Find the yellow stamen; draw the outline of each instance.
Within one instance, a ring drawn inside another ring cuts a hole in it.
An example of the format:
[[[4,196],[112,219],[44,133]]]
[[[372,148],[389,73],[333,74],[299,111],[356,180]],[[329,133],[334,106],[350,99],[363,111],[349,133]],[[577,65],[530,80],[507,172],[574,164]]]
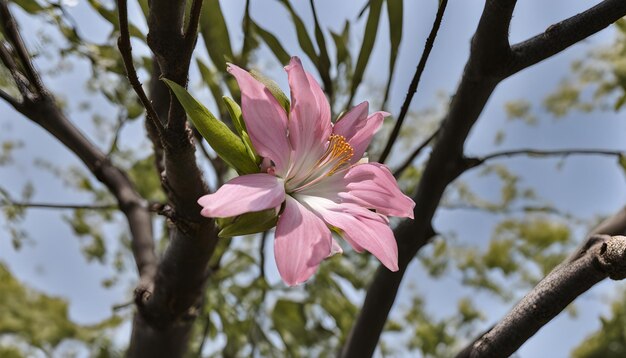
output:
[[[329,144],[326,151],[318,162],[319,166],[330,164],[332,166],[327,175],[331,175],[346,164],[349,164],[349,161],[353,155],[354,151],[350,144],[346,140],[344,136],[332,134],[329,139]]]

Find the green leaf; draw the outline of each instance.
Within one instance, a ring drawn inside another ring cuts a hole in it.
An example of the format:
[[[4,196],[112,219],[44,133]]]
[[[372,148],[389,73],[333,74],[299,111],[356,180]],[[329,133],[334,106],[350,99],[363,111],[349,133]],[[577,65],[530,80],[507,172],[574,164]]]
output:
[[[255,79],[264,84],[279,103],[285,110],[287,114],[290,112],[290,102],[288,98],[285,94],[280,88],[277,83],[261,74],[261,73],[255,70],[251,70],[250,73]]]
[[[362,80],[365,69],[369,61],[376,37],[381,13],[382,3],[383,0],[371,0],[369,8],[369,13],[366,25],[362,44],[357,61],[353,77],[350,96],[351,98],[355,95],[356,91]]]
[[[279,0],[287,9],[290,14],[295,27],[299,45],[303,51],[314,63],[318,63],[318,57],[312,41],[301,18],[297,14],[291,5],[288,0]]]
[[[385,90],[385,101],[388,97],[395,67],[399,46],[402,38],[403,14],[403,0],[386,0],[389,24],[390,46],[389,71],[387,84]]]
[[[217,219],[217,224],[220,226],[221,230],[218,235],[221,238],[225,238],[262,232],[270,229],[276,225],[278,217],[275,209],[262,210],[264,211],[246,213],[236,217],[226,218],[221,218]]]
[[[224,161],[236,170],[240,174],[246,174],[255,173],[259,171],[258,167],[250,157],[242,140],[235,134],[222,122],[216,118],[200,103],[189,94],[186,89],[174,82],[164,78],[163,81],[167,84],[178,99],[190,118],[194,125],[215,151]]]
[[[214,65],[221,71],[225,71],[227,60],[233,61],[234,58],[229,35],[225,20],[220,5],[219,0],[207,0],[204,4],[202,13],[200,19],[200,31],[204,39],[207,51]]]
[[[330,94],[332,90],[332,83],[330,77],[330,61],[326,45],[326,41],[323,32],[319,23],[315,9],[313,0],[310,1],[312,11],[314,16],[315,32],[315,36],[316,40],[319,50],[319,55],[317,59],[317,66],[319,73],[322,78],[326,91]]]
[[[257,24],[251,20],[251,25],[255,33],[258,34],[265,43],[276,57],[279,62],[283,65],[287,65],[290,59],[290,56],[284,48],[278,39],[271,33],[262,28]]]
[[[37,1],[33,0],[13,0],[13,2],[19,6],[25,11],[31,14],[35,14],[44,10],[44,7],[40,5]]]
[[[258,164],[260,163],[260,158],[256,152],[250,138],[247,133],[247,129],[243,120],[241,108],[239,106],[234,100],[225,96],[222,98],[224,102],[226,106],[238,135],[240,136],[243,141],[247,151],[250,157]]]
[[[337,65],[342,63],[349,64],[351,60],[348,44],[349,39],[350,25],[349,21],[346,21],[345,23],[343,32],[341,34],[337,34],[331,31],[331,35],[335,44],[336,51]]]

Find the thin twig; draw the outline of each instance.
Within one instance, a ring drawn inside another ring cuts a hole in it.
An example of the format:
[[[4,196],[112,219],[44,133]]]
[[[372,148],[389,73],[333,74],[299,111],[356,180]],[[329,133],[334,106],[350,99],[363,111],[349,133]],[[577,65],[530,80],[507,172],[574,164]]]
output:
[[[2,200],[0,202],[0,206],[11,206],[23,208],[55,209],[74,209],[97,210],[114,210],[119,209],[119,206],[114,204],[91,205],[85,204],[57,204],[53,203],[31,202],[25,202]]]
[[[9,10],[7,0],[0,0],[0,20],[5,31],[5,35],[7,39],[12,45],[15,50],[24,70],[26,75],[37,94],[41,95],[44,89],[40,78],[32,63],[30,55],[18,30],[17,23]]]
[[[469,158],[472,167],[479,165],[487,161],[504,157],[527,156],[535,156],[540,157],[557,156],[566,157],[572,155],[598,155],[613,156],[620,158],[626,151],[591,149],[571,149],[549,150],[525,149],[521,149],[517,150],[512,150],[493,153],[483,157],[477,158]]]
[[[120,31],[120,36],[118,40],[118,47],[120,51],[127,74],[129,81],[139,98],[141,102],[146,109],[148,119],[153,123],[157,130],[158,135],[162,139],[165,134],[166,129],[157,114],[152,104],[144,91],[141,83],[138,78],[136,70],[134,66],[132,55],[132,48],[130,40],[129,26],[127,12],[127,0],[118,0]]]
[[[121,134],[121,132],[127,122],[128,118],[127,115],[126,110],[122,110],[118,115],[117,122],[113,138],[109,147],[109,149],[107,153],[107,157],[110,157],[117,148],[118,146],[119,138]]]
[[[211,325],[211,321],[210,316],[207,314],[203,316],[205,319],[204,327],[203,328],[203,332],[200,344],[199,344],[196,356],[198,357],[202,357],[202,353]]]
[[[425,68],[426,63],[433,47],[438,31],[440,27],[447,4],[448,0],[441,0],[431,31],[426,41],[425,47],[408,90],[406,97],[394,127],[385,147],[378,161],[383,164],[391,152],[393,146],[399,135],[401,127],[408,112],[411,103],[418,86],[422,74]]]
[[[190,13],[190,17],[187,29],[185,33],[185,38],[188,42],[188,46],[192,48],[197,38],[198,26],[202,8],[203,0],[193,0]]]
[[[441,128],[441,126],[420,144],[400,166],[394,171],[393,175],[397,178],[409,167],[410,167],[413,161],[428,145],[438,134]]]

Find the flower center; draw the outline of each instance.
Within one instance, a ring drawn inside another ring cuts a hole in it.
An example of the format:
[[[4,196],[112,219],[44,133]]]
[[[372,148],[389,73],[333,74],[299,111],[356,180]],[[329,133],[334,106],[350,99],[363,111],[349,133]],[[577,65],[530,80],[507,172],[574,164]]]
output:
[[[325,152],[316,165],[317,167],[327,169],[325,168],[330,168],[326,175],[331,175],[349,163],[349,161],[353,155],[354,151],[350,144],[346,141],[344,136],[332,134],[329,139],[329,144]]]
[[[304,175],[300,175],[288,180],[287,187],[288,192],[298,192],[315,184],[324,178],[332,175],[338,171],[342,170],[350,165],[350,160],[354,153],[352,146],[346,140],[344,136],[333,134],[329,138],[328,146],[318,161],[307,170]]]

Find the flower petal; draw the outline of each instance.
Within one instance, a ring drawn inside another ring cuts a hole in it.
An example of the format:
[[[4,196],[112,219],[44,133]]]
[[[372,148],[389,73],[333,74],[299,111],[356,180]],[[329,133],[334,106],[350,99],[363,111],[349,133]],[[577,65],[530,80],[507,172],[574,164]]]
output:
[[[233,64],[229,64],[228,71],[235,77],[241,90],[242,112],[244,121],[254,148],[262,157],[270,158],[275,164],[277,173],[284,175],[288,168],[291,149],[287,137],[288,118],[284,110],[266,87],[251,76],[248,72]]]
[[[354,150],[354,153],[350,163],[357,163],[362,157],[370,143],[373,136],[382,124],[384,117],[389,116],[389,113],[380,111],[367,116],[368,108],[368,102],[363,102],[354,107],[339,120],[333,127],[333,133],[344,136]]]
[[[291,111],[288,124],[289,128],[289,138],[293,153],[293,158],[292,162],[294,166],[291,170],[292,176],[297,176],[300,172],[309,168],[320,158],[324,151],[332,130],[330,118],[330,106],[322,90],[313,77],[304,70],[298,57],[292,57],[290,64],[284,68],[287,72],[291,91]]]
[[[413,209],[415,205],[412,199],[402,193],[395,179],[392,174],[386,166],[379,163],[368,163],[352,166],[347,172],[344,178],[346,182],[347,192],[340,193],[339,196],[350,202],[358,204],[367,208],[372,208],[383,215],[413,218]]]
[[[328,257],[332,252],[332,238],[329,230],[321,219],[288,195],[285,208],[278,221],[275,234],[274,251],[278,270],[283,281],[290,286],[305,282],[314,274],[321,261]]]
[[[333,128],[333,133],[344,136],[347,140],[351,138],[365,125],[368,114],[369,106],[368,102],[364,101],[350,109],[349,111],[342,116],[340,118],[335,124]]]
[[[240,176],[231,180],[218,189],[215,193],[203,196],[197,201],[203,208],[200,214],[206,217],[229,217],[239,215],[248,212],[252,212],[259,211],[280,206],[285,199],[284,183],[282,179],[265,173],[252,174]]]
[[[317,197],[298,195],[297,200],[304,204],[321,217],[327,224],[339,228],[342,232],[342,237],[348,241],[358,253],[364,249],[368,251],[378,258],[390,271],[398,271],[398,247],[392,231],[384,217],[352,203],[344,203],[338,204],[328,199]]]
[[[354,150],[354,153],[350,163],[356,163],[361,159],[372,139],[374,134],[378,131],[382,124],[385,117],[390,115],[389,113],[380,111],[374,113],[367,117],[365,125],[357,131],[357,133],[347,140]]]

